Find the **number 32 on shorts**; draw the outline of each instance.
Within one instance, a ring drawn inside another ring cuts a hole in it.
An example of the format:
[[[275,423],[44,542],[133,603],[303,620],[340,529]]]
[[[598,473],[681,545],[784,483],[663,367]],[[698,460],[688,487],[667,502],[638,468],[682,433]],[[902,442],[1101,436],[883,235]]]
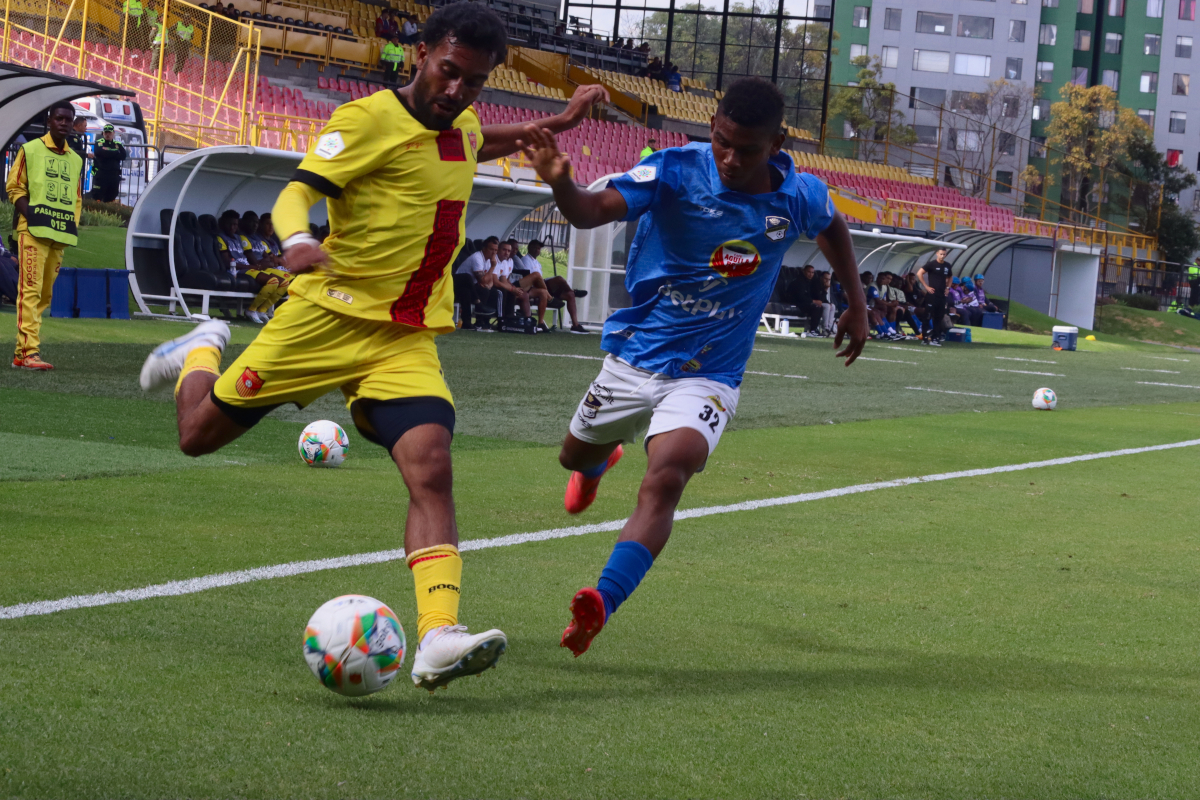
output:
[[[718,398],[711,396],[706,398],[711,403],[705,403],[702,410],[698,415],[699,420],[707,424],[711,431],[716,432],[722,421],[721,414],[725,408]]]

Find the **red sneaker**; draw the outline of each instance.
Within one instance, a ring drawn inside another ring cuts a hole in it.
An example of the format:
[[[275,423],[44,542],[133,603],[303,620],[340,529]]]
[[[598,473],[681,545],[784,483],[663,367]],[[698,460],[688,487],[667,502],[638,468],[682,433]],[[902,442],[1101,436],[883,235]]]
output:
[[[563,633],[560,646],[569,648],[576,658],[587,651],[593,639],[602,629],[606,620],[606,612],[602,596],[596,588],[586,587],[576,593],[570,605],[573,619]]]
[[[36,371],[47,371],[55,369],[52,365],[42,360],[39,354],[36,353],[23,357],[15,355],[11,367]]]
[[[564,499],[564,505],[569,514],[577,514],[587,509],[595,499],[597,489],[603,475],[619,461],[623,454],[623,447],[620,445],[611,453],[605,466],[605,472],[594,478],[587,478],[581,472],[573,471],[569,479]]]

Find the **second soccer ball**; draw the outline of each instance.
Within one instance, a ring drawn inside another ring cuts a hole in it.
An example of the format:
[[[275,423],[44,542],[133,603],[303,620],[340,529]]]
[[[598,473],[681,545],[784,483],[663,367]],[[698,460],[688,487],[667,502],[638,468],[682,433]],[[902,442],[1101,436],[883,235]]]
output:
[[[1057,398],[1056,394],[1052,389],[1043,387],[1036,390],[1033,397],[1032,404],[1035,409],[1040,410],[1053,410],[1057,404]]]

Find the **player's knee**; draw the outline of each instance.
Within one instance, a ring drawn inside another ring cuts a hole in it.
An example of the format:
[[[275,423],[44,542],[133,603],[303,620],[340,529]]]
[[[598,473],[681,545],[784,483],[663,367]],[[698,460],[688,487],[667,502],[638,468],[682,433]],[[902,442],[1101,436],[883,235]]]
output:
[[[193,429],[181,429],[179,446],[181,451],[187,456],[194,457],[205,455],[213,451],[213,449],[200,431]]]
[[[641,492],[657,499],[665,499],[675,503],[680,498],[693,471],[683,464],[669,463],[654,466],[648,469],[642,484]]]
[[[411,465],[402,473],[411,496],[422,496],[450,494],[452,490],[453,479],[450,453],[448,449],[436,449],[424,454],[418,464]]]

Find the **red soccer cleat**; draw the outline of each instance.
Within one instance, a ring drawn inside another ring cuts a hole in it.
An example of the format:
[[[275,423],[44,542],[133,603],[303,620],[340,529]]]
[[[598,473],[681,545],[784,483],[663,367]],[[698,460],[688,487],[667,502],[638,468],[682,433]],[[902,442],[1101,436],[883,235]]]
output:
[[[586,587],[576,593],[570,605],[573,618],[563,633],[560,646],[569,648],[576,658],[587,651],[593,639],[602,629],[606,620],[606,612],[602,596],[596,588]]]
[[[24,357],[18,356],[14,356],[12,367],[15,368],[37,371],[47,371],[55,369],[52,365],[42,360],[39,354],[35,353]]]
[[[623,454],[623,447],[620,445],[611,453],[605,466],[605,472],[594,478],[587,478],[581,472],[573,471],[569,480],[564,499],[564,505],[569,514],[577,514],[587,509],[595,499],[598,486],[604,474],[620,460]]]

